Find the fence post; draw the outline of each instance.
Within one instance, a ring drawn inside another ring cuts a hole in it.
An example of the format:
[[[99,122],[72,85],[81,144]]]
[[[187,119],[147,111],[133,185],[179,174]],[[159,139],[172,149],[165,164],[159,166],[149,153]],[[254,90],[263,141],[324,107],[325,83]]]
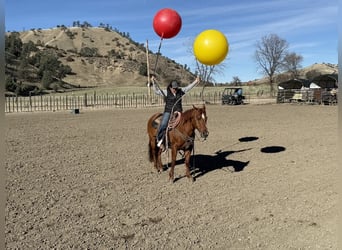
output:
[[[32,101],[31,90],[29,93],[29,111],[32,111]]]
[[[18,112],[19,111],[18,108],[18,96],[16,94],[15,104],[16,102],[16,111]]]
[[[66,94],[65,99],[66,99],[65,102],[65,107],[67,111],[68,109],[68,97]]]
[[[9,99],[8,104],[8,111],[11,112],[11,97],[8,97],[8,101]]]
[[[85,93],[84,96],[84,107],[87,107],[87,93]]]

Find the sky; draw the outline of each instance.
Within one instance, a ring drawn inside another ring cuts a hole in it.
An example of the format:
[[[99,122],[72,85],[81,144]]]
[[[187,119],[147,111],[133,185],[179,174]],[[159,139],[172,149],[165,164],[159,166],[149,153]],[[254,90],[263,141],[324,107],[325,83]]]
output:
[[[225,60],[220,64],[221,72],[213,76],[217,83],[229,83],[237,76],[242,82],[262,78],[263,74],[258,69],[254,56],[257,42],[263,37],[274,33],[289,43],[289,51],[303,56],[302,67],[306,67],[316,63],[338,63],[338,0],[241,0],[237,1],[229,0],[101,0],[94,1],[80,0],[59,1],[43,0],[5,0],[5,31],[21,31],[40,28],[44,29],[53,28],[59,25],[72,26],[74,21],[87,22],[96,28],[101,23],[106,24],[122,32],[128,33],[134,41],[144,45],[148,39],[149,49],[156,53],[162,40],[153,29],[153,20],[157,12],[165,8],[170,8],[178,12],[182,20],[182,25],[178,34],[171,38],[163,39],[160,49],[161,54],[177,62],[190,68],[193,73],[196,69],[195,57],[193,53],[193,44],[197,36],[205,30],[214,29],[224,34],[229,44],[229,50]]]

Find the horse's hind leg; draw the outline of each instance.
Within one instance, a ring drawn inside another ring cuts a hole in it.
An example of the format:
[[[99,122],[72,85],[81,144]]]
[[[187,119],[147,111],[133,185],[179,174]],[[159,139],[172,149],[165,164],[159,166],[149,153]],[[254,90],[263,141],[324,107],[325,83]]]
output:
[[[154,167],[158,172],[157,159],[158,159],[157,156],[156,144],[150,139],[149,144],[149,159],[152,163],[153,162]]]
[[[177,149],[173,148],[172,147],[171,160],[171,164],[169,174],[169,180],[173,182],[175,181],[174,175],[174,171],[177,155]]]
[[[185,173],[189,180],[191,180],[193,183],[194,179],[190,172],[190,160],[191,152],[190,150],[186,150],[184,154],[185,154]]]
[[[156,150],[156,167],[158,171],[158,172],[162,172],[163,170],[163,166],[161,158],[161,153],[162,153],[160,149],[158,147]]]

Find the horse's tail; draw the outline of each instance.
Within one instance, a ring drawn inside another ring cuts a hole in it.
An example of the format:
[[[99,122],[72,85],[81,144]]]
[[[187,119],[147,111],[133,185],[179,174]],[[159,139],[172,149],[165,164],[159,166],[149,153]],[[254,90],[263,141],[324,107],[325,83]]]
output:
[[[153,152],[152,147],[150,141],[148,144],[149,161],[152,162],[153,162]]]
[[[156,113],[148,120],[147,127],[147,132],[149,136],[148,150],[148,154],[149,160],[150,162],[154,162],[155,147],[156,146],[152,147],[152,140],[155,139],[155,135],[157,130],[154,126],[153,124],[156,118],[162,115],[162,113]]]

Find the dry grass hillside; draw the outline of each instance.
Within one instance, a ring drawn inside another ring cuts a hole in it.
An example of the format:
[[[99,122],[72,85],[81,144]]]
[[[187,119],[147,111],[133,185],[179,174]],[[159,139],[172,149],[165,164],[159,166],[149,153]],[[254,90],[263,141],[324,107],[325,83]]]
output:
[[[304,79],[312,79],[317,76],[321,75],[330,74],[338,74],[338,65],[329,63],[316,63],[309,66],[303,68],[299,70],[299,77],[297,78]],[[280,83],[280,82],[289,80],[293,78],[290,73],[284,73],[278,74],[276,77],[276,84]],[[269,81],[268,78],[262,78],[249,82],[257,85],[264,84],[268,84]]]
[[[306,75],[310,72],[315,71],[320,73],[321,74],[337,74],[338,72],[338,67],[336,64],[324,63],[318,64],[320,63],[317,63],[305,68],[303,68],[300,72],[301,78],[305,78]]]
[[[71,67],[74,74],[66,76],[63,80],[70,84],[82,86],[144,86],[147,80],[146,76],[139,75],[139,70],[142,64],[147,62],[145,44],[139,44],[133,41],[128,37],[121,34],[115,31],[103,28],[89,27],[59,27],[45,30],[39,29],[33,29],[29,31],[20,32],[20,37],[24,43],[31,41],[44,47],[51,47],[57,49],[62,63]],[[179,64],[172,60],[163,56],[159,56],[157,68],[157,73],[161,72],[159,76],[162,82],[177,78],[182,82],[187,82],[194,77],[192,73]],[[94,57],[84,57],[79,54],[82,48],[87,48],[96,49],[98,56]],[[149,56],[150,70],[155,64],[157,54],[150,51]],[[115,56],[107,56],[111,51],[115,53]]]
[[[128,87],[132,86],[139,87],[145,86],[147,81],[147,77],[140,74],[140,69],[143,64],[146,64],[146,51],[145,44],[140,44],[135,42],[126,35],[116,31],[100,27],[67,27],[63,26],[50,29],[33,29],[28,31],[20,32],[20,37],[24,43],[31,41],[43,48],[55,48],[62,63],[71,67],[73,74],[66,76],[63,80],[67,83],[81,87]],[[161,83],[165,84],[172,79],[177,79],[182,83],[187,83],[193,79],[194,75],[183,66],[171,59],[160,55],[158,59],[157,73]],[[327,74],[335,74],[339,71],[337,65],[326,63],[317,63],[301,69],[299,78],[310,79],[318,75]],[[268,84],[268,80],[266,77],[249,81],[247,85],[252,85],[256,86]],[[97,52],[97,56],[84,56],[80,54],[81,50],[86,48],[95,49]],[[277,75],[275,84],[292,78],[291,74],[285,73]],[[149,56],[149,64],[152,71],[156,61],[157,54],[150,51]]]

